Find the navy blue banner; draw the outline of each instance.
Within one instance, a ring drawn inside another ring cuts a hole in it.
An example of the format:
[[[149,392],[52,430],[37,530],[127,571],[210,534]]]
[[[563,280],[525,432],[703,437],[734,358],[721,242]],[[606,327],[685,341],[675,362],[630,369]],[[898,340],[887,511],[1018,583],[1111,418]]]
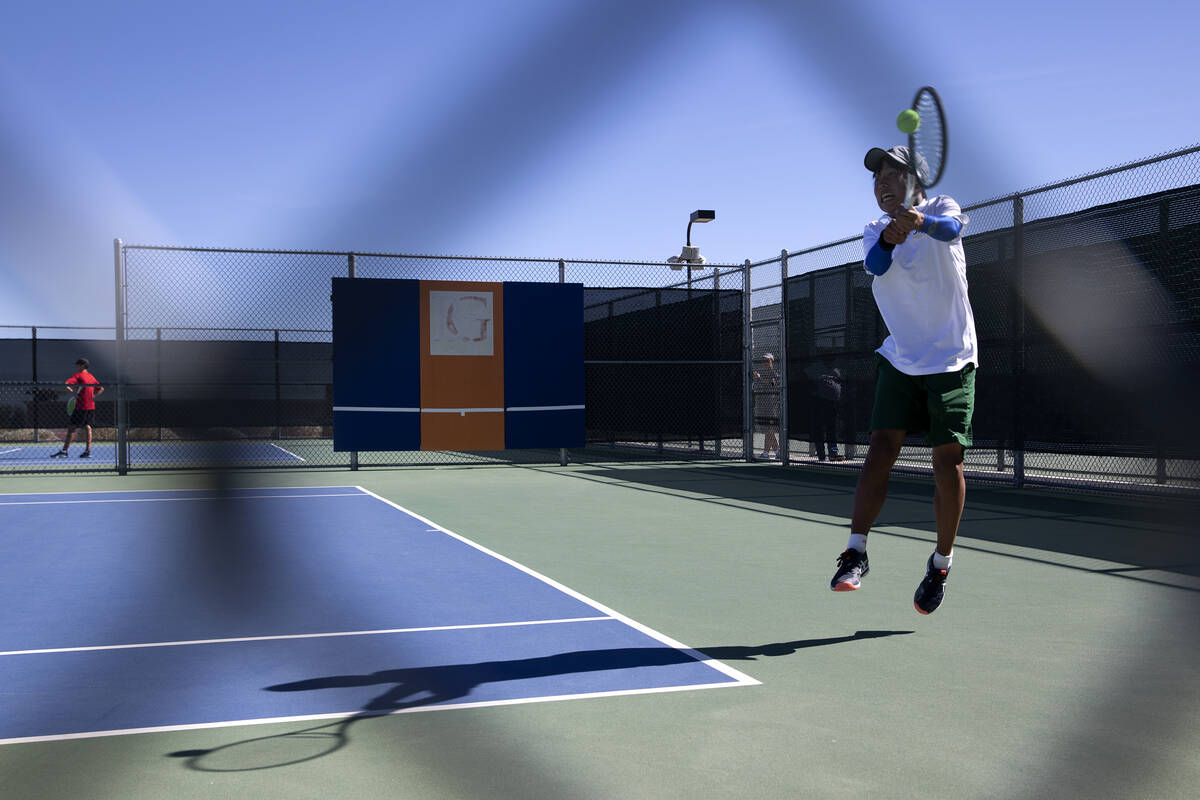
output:
[[[419,280],[406,280],[333,278],[333,313],[334,450],[340,452],[358,450],[420,450],[420,409]]]

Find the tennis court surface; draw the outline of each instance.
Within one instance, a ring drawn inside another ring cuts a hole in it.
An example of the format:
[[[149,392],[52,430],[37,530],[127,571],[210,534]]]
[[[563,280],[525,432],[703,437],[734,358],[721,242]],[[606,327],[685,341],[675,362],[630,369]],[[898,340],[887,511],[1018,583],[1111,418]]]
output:
[[[752,679],[681,646],[359,487],[245,489],[226,491],[136,491],[3,496],[0,507],[5,536],[4,623],[0,631],[0,682],[11,691],[0,718],[0,744],[39,739],[401,710],[467,702],[474,705],[649,691],[754,684]],[[37,531],[38,548],[30,548],[19,531]],[[80,684],[64,688],[63,675],[88,677]]]
[[[305,460],[302,456],[288,448],[287,443],[281,444],[265,441],[242,441],[238,442],[161,442],[128,444],[130,462],[153,467],[221,465],[248,466],[294,464]],[[45,464],[64,467],[93,468],[113,467],[117,461],[117,444],[108,442],[93,443],[90,459],[85,462],[79,458],[85,448],[76,440],[66,457],[55,456],[62,449],[59,443],[7,445],[0,447],[0,470],[6,467],[27,469]]]
[[[5,798],[311,797],[490,798],[678,798],[696,796],[1042,798],[1186,798],[1200,780],[1200,551],[1189,501],[1108,499],[971,486],[945,605],[930,618],[917,615],[910,602],[934,538],[929,484],[897,478],[870,544],[871,571],[859,593],[834,594],[827,585],[845,538],[854,476],[752,464],[593,464],[558,467],[471,467],[360,471],[343,487],[346,472],[29,476],[7,476],[0,501],[0,770]]]

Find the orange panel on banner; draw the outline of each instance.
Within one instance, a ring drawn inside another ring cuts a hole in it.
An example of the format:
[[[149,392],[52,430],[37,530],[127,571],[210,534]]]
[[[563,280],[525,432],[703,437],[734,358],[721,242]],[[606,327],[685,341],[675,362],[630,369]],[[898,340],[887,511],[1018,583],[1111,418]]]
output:
[[[484,282],[420,281],[421,372],[420,376],[421,420],[421,449],[426,450],[503,450],[505,445],[504,412],[503,282]]]

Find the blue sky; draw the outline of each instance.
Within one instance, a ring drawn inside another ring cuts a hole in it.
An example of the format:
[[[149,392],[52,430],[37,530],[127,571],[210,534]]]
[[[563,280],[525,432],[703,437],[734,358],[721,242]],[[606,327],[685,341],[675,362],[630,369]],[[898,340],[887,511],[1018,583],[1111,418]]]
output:
[[[952,145],[948,169],[938,189],[970,203],[1197,143],[1200,121],[1195,99],[1197,6],[1148,0],[1136,4],[1025,2],[951,4],[906,26],[895,3],[673,0],[487,0],[118,2],[20,3],[0,30],[0,324],[112,325],[112,239],[141,244],[579,258],[662,260],[680,250],[690,210],[714,207],[718,220],[692,232],[709,261],[740,263],[853,235],[876,213],[861,156],[870,146],[901,143],[893,120],[922,83],[937,86],[947,106]]]

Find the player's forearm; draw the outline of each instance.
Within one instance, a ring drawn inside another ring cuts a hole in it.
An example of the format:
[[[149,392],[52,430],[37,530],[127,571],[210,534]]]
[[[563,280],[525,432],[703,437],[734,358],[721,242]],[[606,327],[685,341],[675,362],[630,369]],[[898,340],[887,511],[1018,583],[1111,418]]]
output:
[[[921,230],[933,238],[945,242],[952,241],[960,235],[962,228],[962,222],[955,217],[925,214]]]
[[[868,252],[864,262],[866,269],[876,276],[884,275],[890,267],[892,262],[892,253],[894,246],[887,243],[881,239],[874,244]]]

